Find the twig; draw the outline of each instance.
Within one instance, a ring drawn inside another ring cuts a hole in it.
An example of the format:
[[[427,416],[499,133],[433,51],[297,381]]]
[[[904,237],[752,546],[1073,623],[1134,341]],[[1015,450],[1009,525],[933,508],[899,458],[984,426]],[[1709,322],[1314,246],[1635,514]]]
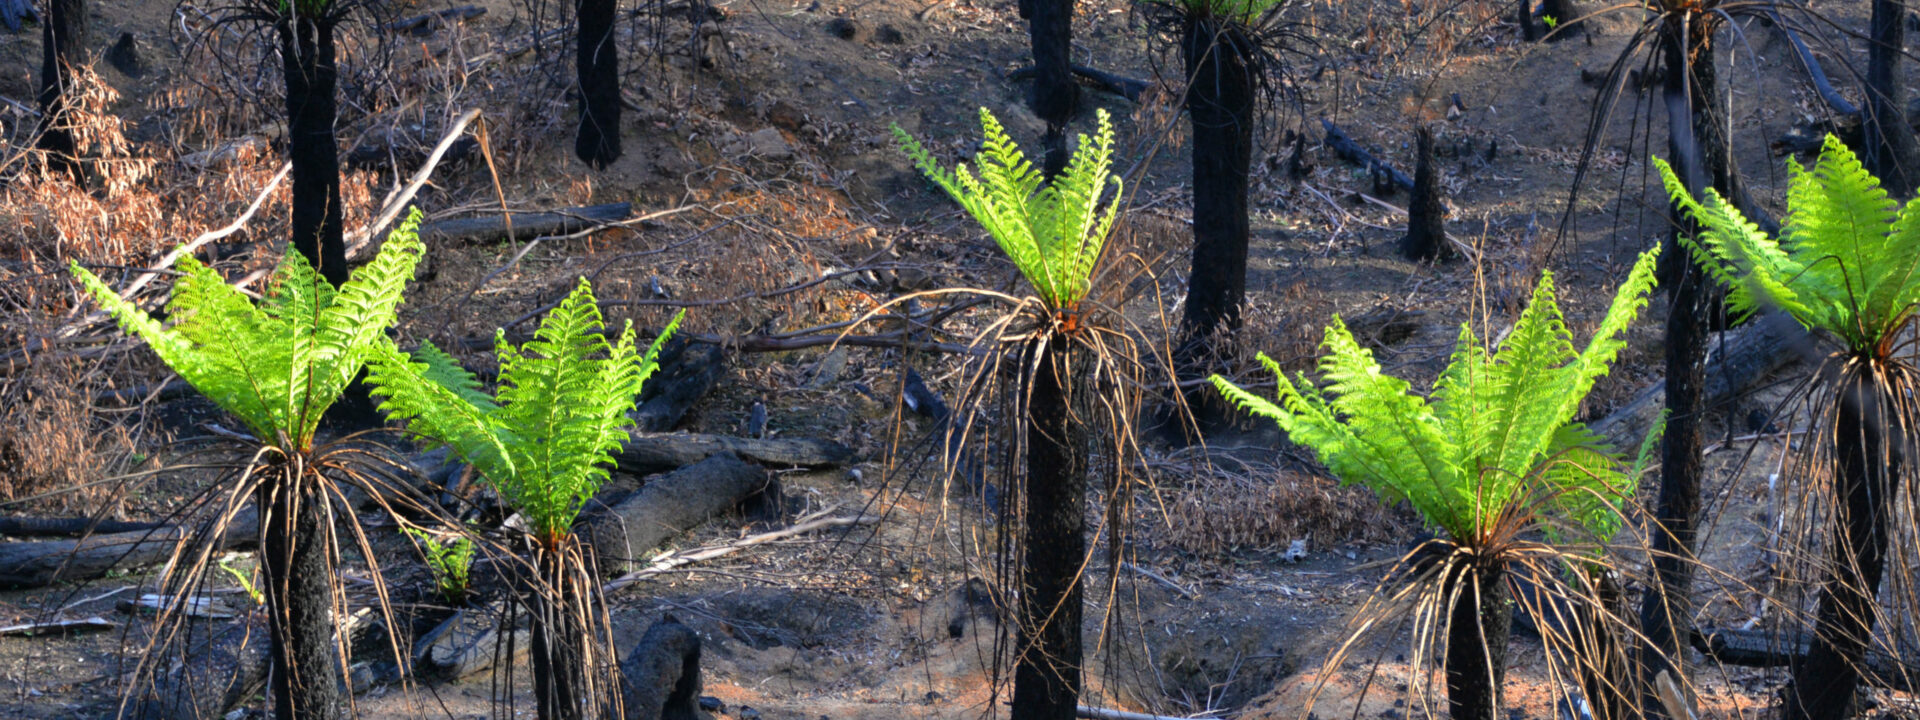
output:
[[[136,278],[128,287],[120,292],[121,298],[130,300],[134,295],[180,259],[209,242],[227,237],[239,231],[263,205],[266,200],[290,171],[291,163],[284,163],[279,170],[258,194],[244,213],[228,225],[218,229],[202,233],[191,241],[176,248],[163,257],[159,262]],[[106,317],[105,311],[94,311],[82,322],[62,328],[58,337],[71,337],[85,327],[93,325]]]
[[[479,116],[480,110],[476,108],[468,110],[457,118],[421,167],[402,190],[385,204],[381,213],[365,230],[356,233],[356,238],[347,249],[346,255],[350,259],[367,245],[378,232],[392,222],[409,203],[418,191],[427,181],[443,156],[462,134],[466,126]]]
[[[1182,598],[1190,600],[1198,599],[1198,595],[1173,581],[1153,571],[1136,565],[1130,562],[1122,562],[1120,568],[1136,573],[1153,580],[1179,594]]]
[[[1190,720],[1176,716],[1167,716],[1086,706],[1082,705],[1076,707],[1076,717],[1091,720]]]
[[[685,565],[726,556],[746,548],[788,538],[826,528],[873,524],[879,522],[879,517],[865,514],[839,517],[818,517],[819,512],[810,520],[804,518],[798,523],[785,529],[753,535],[734,542],[693,551],[669,553],[658,558],[649,566],[626,574],[606,584],[602,589],[603,593],[609,593],[647,578]]]

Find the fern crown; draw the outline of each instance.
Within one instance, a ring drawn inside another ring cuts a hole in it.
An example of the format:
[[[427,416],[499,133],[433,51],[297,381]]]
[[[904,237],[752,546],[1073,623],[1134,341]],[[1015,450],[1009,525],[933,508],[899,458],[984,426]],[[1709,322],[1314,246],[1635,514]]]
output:
[[[409,359],[390,342],[382,344],[370,367],[369,379],[389,416],[406,421],[413,432],[448,447],[496,487],[508,504],[523,514],[536,536],[547,542],[566,537],[585,500],[595,493],[608,476],[611,453],[620,447],[632,422],[627,414],[644,381],[657,369],[657,353],[685,316],[683,310],[663,331],[643,356],[637,352],[630,322],[612,343],[601,332],[603,320],[589,283],[583,278],[569,296],[543,320],[533,339],[518,348],[495,336],[501,383],[494,397],[484,394],[476,377],[432,344],[425,344]]]
[[[1120,205],[1121,179],[1109,173],[1115,135],[1107,111],[1097,110],[1098,131],[1092,139],[1082,134],[1065,171],[1049,185],[1014,143],[994,116],[984,106],[979,112],[985,140],[978,158],[978,177],[964,163],[952,171],[942,168],[926,148],[897,125],[891,126],[895,138],[916,167],[964,207],[985,228],[1033,286],[1044,303],[1052,310],[1074,310],[1090,291],[1091,278]],[[1101,207],[1109,181],[1116,186],[1113,200]]]
[[[97,276],[73,262],[69,268],[90,295],[129,332],[145,340],[171,369],[221,408],[237,416],[255,438],[291,454],[309,450],[322,416],[356,375],[392,325],[406,285],[425,249],[416,234],[421,215],[417,208],[390,235],[373,261],[353,271],[349,280],[336,290],[297,253],[289,252],[282,259],[263,302],[255,303],[190,254],[178,260],[184,275],[175,285],[166,310],[177,321],[168,327],[118,295]]]
[[[1702,228],[1697,237],[1682,239],[1704,271],[1728,289],[1728,309],[1745,316],[1765,305],[1778,306],[1807,328],[1832,332],[1855,354],[1882,354],[1899,330],[1911,320],[1920,291],[1920,203],[1899,207],[1845,145],[1830,134],[1812,168],[1790,162],[1789,211],[1779,238],[1770,238],[1711,188],[1702,202],[1693,198],[1666,163],[1654,157],[1672,200]]]
[[[1641,255],[1584,351],[1577,351],[1557,305],[1551,272],[1543,276],[1525,310],[1498,349],[1485,349],[1469,325],[1463,324],[1455,351],[1428,398],[1415,395],[1408,381],[1384,374],[1370,351],[1358,343],[1337,316],[1325,333],[1326,355],[1319,361],[1325,387],[1317,388],[1302,375],[1292,381],[1263,353],[1258,359],[1278,377],[1278,398],[1270,402],[1215,375],[1211,380],[1231,402],[1257,415],[1275,420],[1294,442],[1313,448],[1322,462],[1343,482],[1364,484],[1390,501],[1407,500],[1430,522],[1464,544],[1486,538],[1501,517],[1529,503],[1601,539],[1610,537],[1621,525],[1617,507],[1631,499],[1637,483],[1638,469],[1628,470],[1603,440],[1573,420],[1580,403],[1625,345],[1622,333],[1648,301],[1657,250]],[[1566,531],[1550,523],[1549,530],[1560,535]]]
[[[1175,0],[1175,5],[1189,17],[1196,19],[1207,18],[1218,18],[1242,25],[1251,26],[1267,13],[1277,7],[1285,5],[1288,0]]]

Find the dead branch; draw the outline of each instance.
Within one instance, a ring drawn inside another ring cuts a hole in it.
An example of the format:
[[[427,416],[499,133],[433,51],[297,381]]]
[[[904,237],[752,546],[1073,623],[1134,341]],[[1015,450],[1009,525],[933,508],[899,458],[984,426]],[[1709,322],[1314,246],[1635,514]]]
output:
[[[863,514],[851,516],[822,517],[835,508],[829,508],[800,519],[789,528],[757,534],[735,541],[691,551],[672,552],[658,557],[647,567],[627,573],[603,586],[603,593],[609,593],[648,578],[688,565],[727,556],[747,548],[790,538],[828,528],[875,524],[880,520],[877,516]]]

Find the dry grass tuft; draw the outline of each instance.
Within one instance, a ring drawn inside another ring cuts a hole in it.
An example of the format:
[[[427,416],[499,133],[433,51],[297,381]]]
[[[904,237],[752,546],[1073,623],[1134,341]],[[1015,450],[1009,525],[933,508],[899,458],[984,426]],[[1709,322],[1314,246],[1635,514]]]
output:
[[[6,511],[69,514],[95,514],[112,487],[95,485],[91,491],[68,492],[11,504],[52,491],[79,488],[107,476],[132,449],[132,440],[123,428],[93,411],[83,374],[74,362],[38,362],[31,370],[0,386],[0,503],[9,503]]]

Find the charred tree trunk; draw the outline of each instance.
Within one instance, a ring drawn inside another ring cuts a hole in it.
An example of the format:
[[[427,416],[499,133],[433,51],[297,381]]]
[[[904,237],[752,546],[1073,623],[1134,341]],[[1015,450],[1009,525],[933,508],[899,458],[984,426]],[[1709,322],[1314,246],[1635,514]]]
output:
[[[1666,405],[1669,415],[1661,451],[1662,477],[1651,544],[1659,586],[1646,592],[1640,609],[1645,644],[1640,649],[1639,665],[1642,709],[1649,717],[1664,717],[1664,710],[1654,690],[1654,678],[1668,670],[1676,680],[1685,677],[1675,666],[1682,661],[1691,613],[1690,592],[1694,563],[1691,557],[1698,523],[1703,456],[1705,357],[1712,321],[1720,309],[1717,287],[1693,264],[1671,236],[1661,258],[1671,301],[1666,326]],[[1677,171],[1692,193],[1699,196],[1709,182],[1728,197],[1741,197],[1728,142],[1713,119],[1717,90],[1711,17],[1704,14],[1676,14],[1663,31],[1662,49],[1666,69],[1662,96],[1668,112],[1669,154]],[[1676,208],[1673,219],[1681,232],[1690,232],[1692,226]]]
[[[1043,172],[1050,180],[1065,169],[1068,158],[1065,140],[1065,127],[1077,109],[1080,89],[1072,77],[1071,52],[1073,0],[1021,0],[1019,7],[1021,17],[1028,20],[1031,46],[1035,67],[1034,81],[1030,96],[1030,108],[1047,126],[1044,142]]]
[[[337,71],[334,32],[338,20],[328,17],[311,17],[297,11],[284,15],[277,24],[286,90],[288,133],[288,152],[292,167],[291,245],[331,285],[338,288],[350,278],[344,239],[338,146],[335,137]],[[344,392],[327,419],[330,427],[353,429],[377,427],[382,421],[365,387],[363,370]]]
[[[292,166],[292,245],[328,282],[337,288],[349,278],[344,246],[338,153],[334,132],[336,116],[336,68],[333,19],[309,17],[297,12],[283,16],[277,27],[284,68],[288,127],[288,150]]]
[[[1860,668],[1875,625],[1875,604],[1884,571],[1900,464],[1904,463],[1897,421],[1892,414],[1900,401],[1883,391],[1874,362],[1854,361],[1833,385],[1836,407],[1832,441],[1835,445],[1834,523],[1829,555],[1831,573],[1819,596],[1814,639],[1804,661],[1794,668],[1794,681],[1787,699],[1785,717],[1791,720],[1840,720],[1853,714],[1856,690],[1861,678]]]
[[[1011,720],[1074,720],[1082,683],[1082,569],[1087,557],[1084,504],[1089,482],[1088,446],[1082,429],[1074,419],[1075,363],[1070,339],[1056,336],[1042,348],[1027,390],[1027,465],[1017,628],[1019,632]]]
[[[1899,198],[1911,197],[1920,180],[1916,175],[1916,139],[1907,120],[1904,92],[1899,65],[1903,50],[1906,15],[1906,0],[1873,0],[1871,13],[1869,60],[1866,79],[1867,97],[1863,126],[1864,163],[1868,170],[1880,179],[1884,188],[1892,195]]]
[[[334,720],[344,709],[333,619],[333,563],[328,546],[330,531],[324,522],[326,495],[310,470],[288,470],[292,475],[264,484],[257,499],[259,507],[268,509],[262,517],[261,565],[265,580],[270,626],[271,687],[276,720]]]
[[[583,716],[579,692],[584,686],[582,658],[585,649],[579,644],[586,633],[578,610],[566,593],[579,582],[571,577],[563,556],[564,548],[543,547],[537,551],[536,565],[540,576],[538,586],[529,590],[527,602],[532,615],[530,652],[538,719],[543,720],[580,720]]]
[[[1211,372],[1216,339],[1241,327],[1246,284],[1249,240],[1248,194],[1256,95],[1256,69],[1249,64],[1254,48],[1240,25],[1217,17],[1189,16],[1182,30],[1181,49],[1189,82],[1185,103],[1191,125],[1194,242],[1188,294],[1184,304],[1177,366],[1183,379],[1204,377]],[[1205,428],[1228,417],[1230,409],[1210,387],[1186,392],[1186,402]]]
[[[1417,157],[1414,182],[1415,186],[1409,203],[1409,226],[1401,247],[1403,254],[1411,260],[1430,260],[1438,257],[1445,246],[1445,202],[1439,181],[1437,165],[1434,160],[1434,138],[1430,127],[1423,125],[1416,130]]]
[[[1523,39],[1529,41],[1539,40],[1541,33],[1534,19],[1532,9],[1533,4],[1532,0],[1520,0],[1516,8],[1515,21],[1518,25]]]
[[[68,121],[68,96],[72,83],[72,67],[81,56],[87,36],[87,21],[84,0],[48,0],[46,16],[42,24],[43,50],[38,101],[41,117],[36,148],[45,152],[49,168],[67,173],[77,181],[81,180],[76,144]]]
[[[578,28],[576,65],[581,103],[575,150],[577,157],[597,169],[603,169],[621,156],[620,130],[621,104],[618,53],[614,37],[616,0],[575,0]]]
[[[1542,0],[1542,17],[1552,18],[1555,23],[1545,39],[1551,42],[1556,42],[1583,31],[1582,25],[1576,22],[1581,16],[1581,12],[1572,0]]]
[[[1475,567],[1461,571],[1455,581],[1467,586],[1449,589],[1458,593],[1450,613],[1447,632],[1445,666],[1449,704],[1453,720],[1498,720],[1512,618],[1504,564],[1495,563],[1485,567]]]
[[[1593,720],[1627,720],[1634,716],[1629,667],[1617,636],[1610,629],[1614,623],[1610,617],[1625,617],[1621,586],[1609,570],[1592,570],[1590,576],[1594,585],[1593,601],[1597,604],[1580,609],[1581,620],[1573,640],[1579,644],[1576,649],[1583,695],[1587,699]]]

